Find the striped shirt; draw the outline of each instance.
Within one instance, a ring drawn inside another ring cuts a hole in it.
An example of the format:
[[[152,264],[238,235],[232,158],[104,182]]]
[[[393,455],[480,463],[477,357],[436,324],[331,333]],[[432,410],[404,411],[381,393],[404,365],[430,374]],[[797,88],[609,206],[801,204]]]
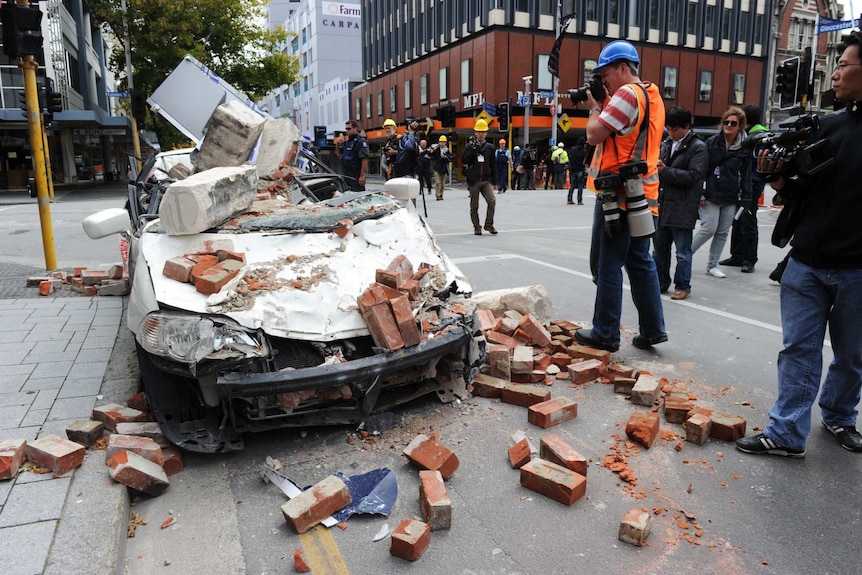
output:
[[[597,120],[610,130],[621,135],[626,135],[637,125],[638,115],[638,102],[637,97],[632,86],[623,86],[623,88],[616,91],[608,104],[602,111]]]

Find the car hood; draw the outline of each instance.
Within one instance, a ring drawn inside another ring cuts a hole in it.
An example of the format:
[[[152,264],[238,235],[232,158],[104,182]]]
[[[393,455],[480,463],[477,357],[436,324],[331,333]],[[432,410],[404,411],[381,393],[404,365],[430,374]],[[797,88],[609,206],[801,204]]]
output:
[[[250,329],[261,329],[272,336],[317,341],[329,341],[369,334],[368,329],[358,309],[357,299],[375,280],[377,269],[384,269],[399,255],[405,255],[417,270],[421,264],[429,264],[433,271],[425,275],[416,308],[435,298],[435,294],[453,289],[457,293],[471,295],[471,287],[459,269],[436,245],[431,230],[412,207],[399,207],[353,224],[344,237],[332,230],[312,233],[295,229],[260,229],[248,232],[249,226],[236,225],[236,220],[216,231],[185,236],[172,236],[165,234],[157,220],[148,225],[141,237],[141,251],[149,269],[156,298],[161,306],[190,312],[224,314]],[[244,254],[245,264],[240,273],[217,293],[208,296],[197,292],[193,285],[179,282],[162,275],[165,262],[174,257],[223,249]],[[328,215],[325,225],[330,226],[335,215]]]

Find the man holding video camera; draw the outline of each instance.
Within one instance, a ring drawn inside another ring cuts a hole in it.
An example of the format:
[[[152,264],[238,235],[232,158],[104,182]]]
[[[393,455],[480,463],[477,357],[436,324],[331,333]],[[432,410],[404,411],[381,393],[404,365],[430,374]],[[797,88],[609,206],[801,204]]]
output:
[[[822,424],[847,451],[862,452],[862,436],[855,428],[862,385],[862,267],[862,151],[858,137],[862,129],[862,33],[854,31],[843,38],[838,50],[839,58],[831,78],[836,100],[848,103],[842,111],[824,116],[806,141],[807,149],[825,142],[835,160],[829,169],[811,169],[811,165],[823,164],[824,153],[800,158],[800,152],[788,161],[770,155],[773,150],[763,149],[758,153],[758,169],[786,201],[776,227],[781,240],[792,235],[790,257],[780,283],[780,304],[784,348],[778,355],[778,398],[769,413],[769,422],[760,434],[738,440],[737,448],[743,452],[801,458],[805,455],[807,437],[811,429],[811,412],[818,390]],[[822,350],[827,328],[830,337],[833,357],[821,390]]]
[[[581,329],[574,334],[580,344],[610,351],[619,350],[623,284],[622,267],[626,269],[630,281],[632,297],[639,314],[639,334],[632,339],[633,346],[642,349],[667,341],[656,265],[650,253],[650,237],[655,232],[653,216],[657,215],[658,179],[657,166],[665,119],[665,110],[659,89],[652,83],[641,81],[638,76],[639,57],[634,45],[618,39],[606,45],[601,51],[595,73],[599,75],[609,97],[592,84],[585,95],[590,112],[586,130],[588,143],[595,148],[588,172],[587,187],[599,195],[594,215],[594,249],[598,250],[595,273],[597,289],[591,330]]]

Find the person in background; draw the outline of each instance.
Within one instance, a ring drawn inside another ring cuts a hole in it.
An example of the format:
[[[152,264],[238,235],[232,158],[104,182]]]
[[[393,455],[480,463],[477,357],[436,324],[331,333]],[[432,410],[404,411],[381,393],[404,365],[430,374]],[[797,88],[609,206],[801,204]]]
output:
[[[660,181],[658,226],[653,241],[653,255],[658,272],[660,291],[664,294],[671,285],[670,267],[671,245],[676,249],[676,265],[673,281],[675,289],[670,299],[679,300],[688,298],[691,292],[692,250],[692,233],[697,219],[701,192],[708,168],[708,155],[706,145],[690,128],[692,115],[685,107],[671,107],[666,114],[666,125],[669,136],[662,144],[659,161],[657,167]]]
[[[693,253],[711,239],[706,273],[713,277],[725,279],[726,275],[719,267],[719,261],[735,216],[739,209],[750,204],[752,189],[752,153],[740,146],[745,137],[746,115],[740,107],[731,107],[722,115],[721,132],[709,138],[706,142],[709,158],[709,166],[705,189],[700,202],[700,227],[693,239],[692,248]]]
[[[549,189],[549,184],[553,190],[554,188],[554,164],[552,158],[552,153],[555,149],[549,149],[542,157],[541,161],[544,168],[544,188],[545,190]]]
[[[386,138],[381,149],[381,169],[386,180],[393,178],[393,170],[398,150],[397,123],[390,118],[384,121],[383,126]]]
[[[565,176],[569,161],[568,154],[565,149],[565,146],[563,142],[559,142],[552,152],[551,156],[553,167],[553,189],[560,189],[565,188]]]
[[[534,180],[536,164],[536,152],[532,144],[526,143],[521,155],[520,167],[523,168],[522,179],[522,189],[527,190],[531,190],[535,189],[535,184]]]
[[[753,273],[758,257],[757,253],[759,237],[757,219],[757,212],[761,198],[765,188],[765,182],[756,170],[752,170],[752,192],[751,201],[745,206],[741,216],[733,221],[730,239],[730,257],[718,262],[722,266],[741,267],[742,273]],[[746,122],[749,127],[747,131],[749,136],[761,132],[769,131],[767,127],[761,124],[761,109],[754,105],[748,104],[742,107],[746,117]]]
[[[513,149],[512,156],[512,188],[517,190],[521,189],[522,171],[519,170],[522,152],[520,146],[516,145]]]
[[[470,215],[475,235],[482,235],[483,228],[480,224],[478,210],[480,194],[485,200],[487,205],[484,229],[493,235],[498,233],[494,226],[494,219],[496,202],[493,190],[497,173],[495,162],[496,153],[492,145],[486,141],[488,126],[485,120],[477,119],[474,126],[474,135],[467,139],[461,158],[470,195]]]
[[[431,158],[435,181],[435,193],[437,202],[443,200],[445,181],[449,173],[449,166],[453,158],[453,156],[448,146],[448,140],[445,135],[441,135],[437,143],[431,147]]]
[[[336,143],[336,154],[341,160],[342,172],[345,177],[348,188],[354,191],[364,191],[369,157],[369,147],[365,138],[359,134],[359,123],[354,120],[347,120],[345,124],[345,136]]]
[[[420,192],[423,186],[427,188],[427,194],[430,195],[433,186],[432,169],[432,161],[430,155],[431,151],[428,147],[427,140],[423,139],[419,142],[418,152],[419,156],[419,170]]]
[[[507,184],[509,177],[509,170],[513,162],[512,157],[507,148],[507,143],[505,139],[500,139],[498,143],[498,147],[495,153],[495,161],[497,168],[498,195],[507,191]]]
[[[798,458],[805,457],[814,401],[818,401],[822,426],[845,450],[862,453],[862,436],[856,428],[862,385],[862,338],[859,334],[862,317],[862,225],[862,148],[858,145],[862,126],[862,32],[854,31],[843,37],[837,49],[838,60],[831,78],[836,100],[848,103],[842,111],[821,116],[820,125],[809,137],[807,144],[826,139],[834,151],[834,168],[821,170],[812,176],[794,175],[788,172],[783,161],[770,161],[767,149],[759,154],[757,168],[786,201],[776,224],[786,238],[790,234],[790,257],[780,283],[780,302],[783,345],[777,360],[777,398],[769,413],[769,422],[759,434],[739,439],[735,444],[741,452],[760,455],[767,454]],[[828,332],[832,358],[821,387],[824,338]],[[834,463],[836,454],[829,453],[820,458],[816,464]],[[857,469],[841,460],[835,469]]]
[[[577,196],[577,205],[583,205],[583,190],[585,179],[585,172],[586,142],[584,138],[579,138],[570,149],[568,153],[569,164],[570,182],[567,199],[567,204],[574,204],[573,198],[574,190],[577,186],[578,191]]]

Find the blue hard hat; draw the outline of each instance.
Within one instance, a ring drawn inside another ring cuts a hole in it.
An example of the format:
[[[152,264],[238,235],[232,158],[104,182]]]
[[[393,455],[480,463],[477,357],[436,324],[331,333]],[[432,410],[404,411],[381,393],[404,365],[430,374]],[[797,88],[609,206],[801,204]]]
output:
[[[629,42],[624,40],[615,40],[606,45],[601,51],[597,65],[592,72],[597,72],[605,66],[621,60],[625,60],[637,64],[640,62],[636,48]]]

